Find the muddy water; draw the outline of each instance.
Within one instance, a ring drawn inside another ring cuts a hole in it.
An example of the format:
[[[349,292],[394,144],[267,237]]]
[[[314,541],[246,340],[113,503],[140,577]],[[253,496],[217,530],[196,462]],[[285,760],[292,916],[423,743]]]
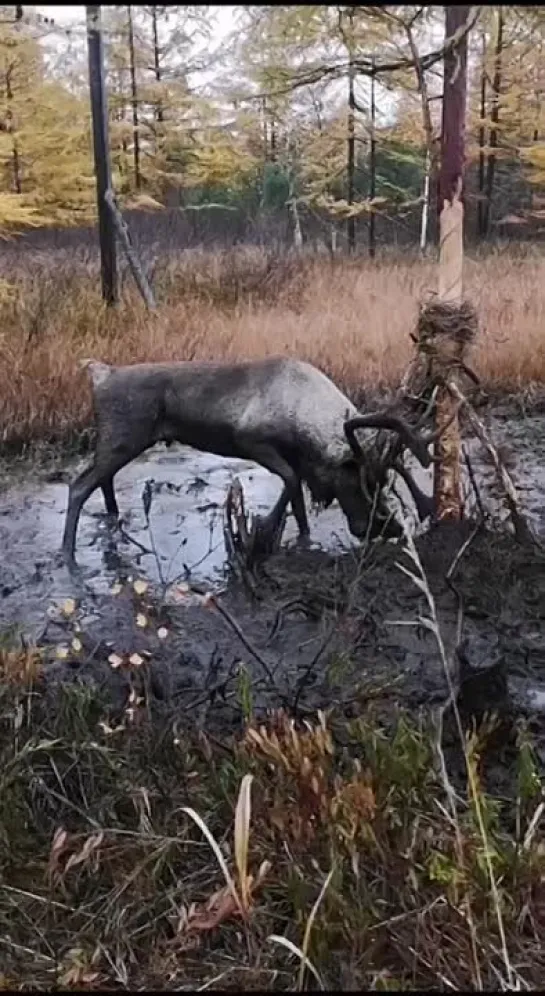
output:
[[[49,606],[75,594],[84,606],[93,645],[84,665],[96,679],[107,681],[110,695],[111,668],[104,664],[112,647],[122,653],[149,649],[152,654],[161,698],[180,695],[190,711],[210,682],[230,681],[240,659],[252,664],[253,674],[268,673],[269,704],[278,704],[278,690],[297,696],[301,674],[313,689],[313,708],[330,698],[332,685],[324,686],[325,660],[334,659],[336,687],[353,689],[368,679],[395,688],[403,681],[409,699],[420,702],[433,698],[442,684],[436,649],[428,635],[392,625],[392,620],[414,620],[419,593],[400,586],[395,551],[367,571],[359,586],[354,611],[331,638],[330,601],[342,602],[354,582],[358,545],[353,543],[338,507],[310,514],[313,550],[286,553],[296,536],[295,523],[288,518],[282,554],[272,566],[266,597],[257,607],[226,585],[223,510],[227,488],[235,475],[241,480],[249,512],[265,514],[279,495],[280,481],[250,462],[230,461],[176,446],[154,448],[117,476],[116,487],[124,533],[112,535],[106,526],[101,492],[92,496],[81,513],[76,553],[85,585],[84,594],[64,566],[59,553],[67,499],[67,482],[86,461],[65,466],[53,480],[30,476],[12,482],[0,495],[0,631],[13,626],[32,636],[43,632]],[[505,660],[536,713],[545,707],[545,573],[538,564],[526,578],[524,566],[508,573],[510,553],[495,566],[484,546],[468,563],[466,610],[467,655],[478,667]],[[135,627],[134,612],[109,590],[120,572],[167,584],[186,579],[225,589],[225,601],[251,643],[252,650],[216,615],[195,604],[167,606],[170,645],[160,647]],[[517,420],[487,417],[488,424],[517,484],[521,502],[538,534],[545,535],[545,416]],[[455,631],[456,614],[451,593],[444,591],[444,575],[459,545],[422,537],[422,558],[436,589],[446,635]],[[494,493],[494,472],[474,440],[467,445],[484,502],[502,515]],[[498,596],[481,597],[480,559],[491,560],[481,583],[490,583],[490,572],[507,571]],[[142,497],[146,482],[153,482],[154,493],[148,527]],[[280,609],[305,600],[306,606],[277,620]],[[414,468],[422,488],[430,490],[430,473]],[[54,643],[64,638],[59,627],[46,635]],[[104,641],[106,650],[99,662],[96,648]],[[347,659],[354,669],[338,677]]]
[[[105,520],[101,491],[95,492],[83,508],[77,535],[76,556],[88,586],[98,593],[107,591],[120,568],[113,549],[140,574],[154,582],[173,583],[177,580],[220,583],[225,576],[225,549],[223,535],[223,508],[228,487],[236,475],[242,483],[248,511],[265,515],[280,494],[280,480],[249,461],[228,460],[179,446],[157,446],[124,469],[116,478],[116,492],[123,523],[122,535],[112,536]],[[59,555],[68,493],[67,483],[86,463],[80,460],[61,471],[62,480],[51,483],[28,479],[0,495],[0,546],[3,556],[0,584],[0,618],[3,622],[28,624],[41,616],[49,601],[70,596],[74,584]],[[333,552],[351,544],[350,536],[338,507],[310,515],[313,542]],[[153,499],[147,524],[142,496],[147,481],[153,485]],[[295,523],[289,516],[283,541],[289,544],[297,535]]]
[[[225,574],[225,549],[223,535],[223,507],[228,486],[236,475],[242,483],[248,511],[265,515],[281,492],[279,479],[249,461],[228,460],[179,446],[157,446],[124,469],[115,480],[124,531],[114,539],[107,528],[101,492],[94,492],[82,511],[77,538],[77,557],[87,583],[98,593],[107,591],[120,567],[113,551],[151,581],[174,582],[181,579],[219,583]],[[0,493],[0,624],[32,626],[39,622],[48,603],[71,595],[74,584],[59,555],[67,498],[67,482],[86,464],[84,460],[68,465],[50,482],[30,477]],[[520,420],[489,419],[494,440],[502,447],[519,490],[520,498],[538,534],[545,528],[545,416]],[[310,514],[312,541],[319,548],[334,553],[355,546],[338,506]],[[494,501],[494,473],[490,463],[483,460],[482,450],[474,441],[467,447],[484,493]],[[154,494],[147,526],[142,497],[146,482],[152,482]],[[414,465],[412,470],[421,487],[430,491],[431,474]],[[289,516],[283,543],[293,543],[297,532],[294,520]],[[400,496],[407,502],[407,493],[400,484]]]

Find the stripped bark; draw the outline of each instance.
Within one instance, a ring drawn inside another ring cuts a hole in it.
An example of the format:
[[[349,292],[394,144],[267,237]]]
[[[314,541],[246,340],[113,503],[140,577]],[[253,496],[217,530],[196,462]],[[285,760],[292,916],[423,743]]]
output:
[[[467,33],[455,49],[448,51],[444,60],[444,83],[438,209],[440,230],[439,297],[441,301],[461,304],[463,292],[463,228],[464,212],[462,196],[463,190],[467,74]],[[437,395],[437,429],[445,429],[435,445],[435,453],[434,494],[437,519],[458,521],[462,516],[461,475],[461,444],[458,418],[452,418],[456,403],[450,391],[443,385]],[[444,375],[462,359],[464,343],[462,338],[441,337],[442,354],[435,362],[437,373]],[[469,18],[470,6],[446,6],[445,11],[445,37],[450,38]]]

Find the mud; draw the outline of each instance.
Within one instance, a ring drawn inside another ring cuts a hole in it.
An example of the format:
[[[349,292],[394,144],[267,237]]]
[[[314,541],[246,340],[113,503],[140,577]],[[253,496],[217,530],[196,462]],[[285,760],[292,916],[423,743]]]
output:
[[[381,711],[401,702],[414,709],[444,700],[447,691],[436,638],[425,625],[409,625],[428,612],[425,595],[398,567],[415,569],[397,544],[375,545],[364,551],[352,541],[337,507],[311,515],[313,547],[305,552],[295,547],[295,525],[289,518],[281,552],[268,563],[259,578],[257,601],[226,572],[222,509],[228,484],[236,474],[241,481],[249,510],[266,513],[279,493],[279,481],[251,463],[224,460],[180,447],[156,448],[117,475],[117,493],[124,520],[122,535],[107,531],[100,493],[90,498],[80,520],[77,551],[82,574],[78,582],[68,574],[59,554],[69,480],[80,464],[61,466],[53,475],[15,480],[0,494],[0,630],[17,630],[49,647],[47,671],[52,689],[69,679],[101,685],[115,719],[126,705],[129,687],[141,686],[149,700],[182,723],[239,723],[244,710],[283,706],[303,713],[334,704],[350,715],[372,699]],[[468,441],[472,464],[485,504],[495,511],[488,530],[476,535],[470,522],[455,528],[440,527],[417,536],[416,545],[432,591],[446,653],[451,656],[458,641],[457,623],[464,620],[458,653],[463,684],[461,706],[473,713],[493,708],[526,714],[539,731],[545,710],[545,557],[539,549],[517,547],[501,522],[505,516],[496,499],[491,468],[474,442]],[[521,420],[487,419],[516,482],[522,504],[539,536],[545,533],[545,416]],[[58,646],[70,646],[76,624],[82,649],[58,660]],[[445,576],[463,542],[471,539],[449,586]],[[145,482],[153,482],[153,498],[148,524],[142,499]],[[78,606],[76,616],[66,618],[55,607],[74,597]],[[148,580],[149,590],[138,596],[132,584],[136,577]],[[124,658],[124,666],[115,669],[108,659],[113,652]],[[195,590],[214,592],[213,600],[202,598]],[[123,581],[120,593],[111,592],[118,578]],[[127,662],[135,652],[143,663]]]

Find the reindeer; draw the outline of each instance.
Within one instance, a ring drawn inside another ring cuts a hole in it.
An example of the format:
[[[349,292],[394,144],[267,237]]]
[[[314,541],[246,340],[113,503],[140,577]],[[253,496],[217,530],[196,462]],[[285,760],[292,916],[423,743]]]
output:
[[[150,363],[116,367],[89,360],[83,361],[90,374],[97,434],[94,459],[70,485],[62,548],[66,564],[74,567],[77,525],[83,505],[95,490],[101,487],[109,520],[117,521],[119,514],[114,488],[114,475],[155,443],[175,441],[215,455],[252,460],[282,479],[284,486],[277,503],[261,523],[261,543],[267,538],[273,547],[284,524],[286,508],[290,503],[302,542],[306,542],[310,534],[302,487],[305,482],[315,502],[325,507],[337,499],[354,537],[372,536],[400,537],[403,529],[393,516],[383,492],[389,469],[368,457],[355,436],[360,428],[389,429],[398,435],[393,460],[396,469],[404,478],[422,519],[431,512],[431,499],[422,492],[400,462],[402,453],[407,447],[425,468],[433,461],[427,449],[438,433],[422,433],[394,415],[379,413],[363,415],[324,373],[308,363],[286,357],[274,357],[252,361],[213,363],[198,362]]]

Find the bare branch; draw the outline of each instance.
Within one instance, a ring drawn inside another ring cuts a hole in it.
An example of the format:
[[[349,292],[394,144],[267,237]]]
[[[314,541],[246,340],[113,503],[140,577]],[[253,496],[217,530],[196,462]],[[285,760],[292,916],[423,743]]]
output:
[[[441,60],[456,47],[477,23],[482,7],[478,5],[471,8],[467,19],[439,49],[435,49],[415,59],[414,53],[411,58],[404,58],[394,61],[378,61],[372,56],[363,56],[341,61],[329,66],[321,64],[314,67],[309,67],[299,72],[285,73],[286,82],[266,92],[262,92],[261,96],[272,97],[284,95],[302,87],[317,83],[325,79],[333,80],[341,78],[347,74],[350,64],[360,75],[377,77],[416,67],[418,61],[421,72],[425,72]],[[405,29],[408,25],[401,22]]]

